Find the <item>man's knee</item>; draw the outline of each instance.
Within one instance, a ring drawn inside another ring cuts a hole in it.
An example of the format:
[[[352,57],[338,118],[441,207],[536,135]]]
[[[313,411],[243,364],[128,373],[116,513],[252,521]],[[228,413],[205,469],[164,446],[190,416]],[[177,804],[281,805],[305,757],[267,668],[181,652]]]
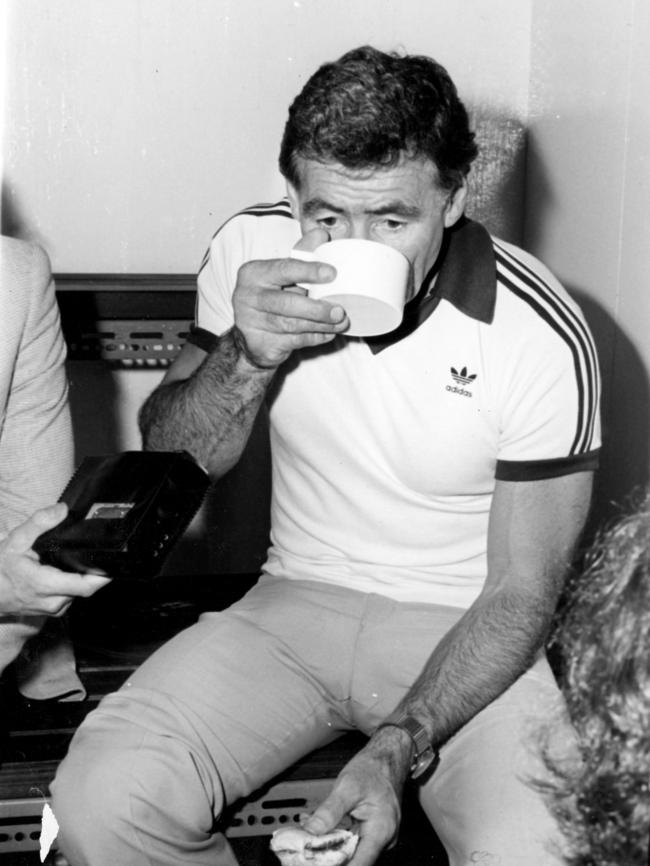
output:
[[[132,757],[128,751],[115,748],[104,749],[89,744],[89,748],[84,748],[83,735],[80,743],[75,744],[60,766],[51,787],[53,810],[63,832],[83,835],[87,831],[93,834],[100,821],[103,827],[115,827],[129,816],[129,792],[132,782]]]
[[[207,772],[201,759],[182,738],[143,730],[139,726],[101,714],[101,710],[92,715],[79,729],[52,785],[52,807],[59,824],[62,849],[72,854],[74,863],[109,863],[108,852],[133,851],[151,851],[151,845],[182,844],[182,840],[194,844],[209,840],[216,815],[222,810],[221,788],[216,775]]]

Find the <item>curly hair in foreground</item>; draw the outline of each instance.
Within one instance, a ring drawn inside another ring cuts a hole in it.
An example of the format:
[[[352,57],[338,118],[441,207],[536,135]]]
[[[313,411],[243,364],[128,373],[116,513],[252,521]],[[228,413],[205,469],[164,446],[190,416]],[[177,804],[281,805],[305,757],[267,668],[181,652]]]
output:
[[[440,187],[452,193],[461,185],[478,150],[470,130],[466,111],[446,70],[431,58],[417,55],[400,56],[365,46],[348,52],[335,62],[324,64],[310,78],[291,106],[282,141],[279,162],[282,173],[296,188],[300,184],[295,158],[337,162],[350,170],[394,166],[404,156],[430,159],[437,167]]]
[[[546,760],[556,777],[548,800],[570,844],[569,865],[578,866],[647,866],[650,820],[650,498],[647,492],[633,511],[602,532],[587,556],[586,567],[571,583],[554,641],[563,663],[562,683],[571,718],[577,732],[582,764],[572,770],[546,753]]]

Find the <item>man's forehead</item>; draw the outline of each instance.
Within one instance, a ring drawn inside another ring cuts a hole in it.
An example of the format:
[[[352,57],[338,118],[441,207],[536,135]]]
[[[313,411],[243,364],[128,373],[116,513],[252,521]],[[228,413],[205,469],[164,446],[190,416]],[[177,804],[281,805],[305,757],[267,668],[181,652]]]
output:
[[[380,164],[358,167],[348,167],[334,160],[309,158],[298,155],[295,158],[295,163],[299,176],[304,179],[315,174],[331,173],[359,180],[369,179],[379,176],[387,176],[396,172],[401,173],[411,171],[437,177],[438,173],[435,164],[428,158],[424,156],[410,156],[403,152],[397,160],[386,165]]]
[[[296,162],[299,180],[298,192],[301,198],[309,198],[326,193],[330,195],[340,189],[380,195],[385,192],[389,195],[410,198],[420,189],[431,190],[432,186],[437,187],[438,173],[434,164],[428,159],[403,156],[395,165],[351,168],[334,161],[324,161],[299,157]]]

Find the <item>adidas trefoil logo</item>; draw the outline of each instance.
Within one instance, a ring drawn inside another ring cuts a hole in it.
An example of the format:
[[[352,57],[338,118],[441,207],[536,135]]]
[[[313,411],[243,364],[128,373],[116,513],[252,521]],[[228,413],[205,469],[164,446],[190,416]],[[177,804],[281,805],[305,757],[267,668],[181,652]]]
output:
[[[450,392],[459,394],[466,397],[472,398],[473,394],[467,389],[477,378],[477,374],[468,373],[467,367],[463,367],[459,372],[455,367],[451,367],[450,370],[452,378],[458,384],[455,386],[447,385],[446,390]]]
[[[459,373],[453,366],[450,369],[453,379],[460,384],[465,385],[469,385],[477,378],[477,374],[468,374],[467,367],[463,367]]]

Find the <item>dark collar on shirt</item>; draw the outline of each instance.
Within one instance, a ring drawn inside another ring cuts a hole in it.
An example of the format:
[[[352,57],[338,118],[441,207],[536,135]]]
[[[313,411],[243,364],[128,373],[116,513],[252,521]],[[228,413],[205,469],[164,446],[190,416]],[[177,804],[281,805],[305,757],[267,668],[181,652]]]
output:
[[[463,217],[451,228],[444,231],[442,246],[435,264],[426,276],[417,295],[406,305],[402,324],[389,334],[365,339],[373,354],[398,342],[415,331],[434,311],[441,299],[446,300],[467,316],[487,324],[493,321],[496,298],[496,267],[492,241],[486,229],[478,223]]]

